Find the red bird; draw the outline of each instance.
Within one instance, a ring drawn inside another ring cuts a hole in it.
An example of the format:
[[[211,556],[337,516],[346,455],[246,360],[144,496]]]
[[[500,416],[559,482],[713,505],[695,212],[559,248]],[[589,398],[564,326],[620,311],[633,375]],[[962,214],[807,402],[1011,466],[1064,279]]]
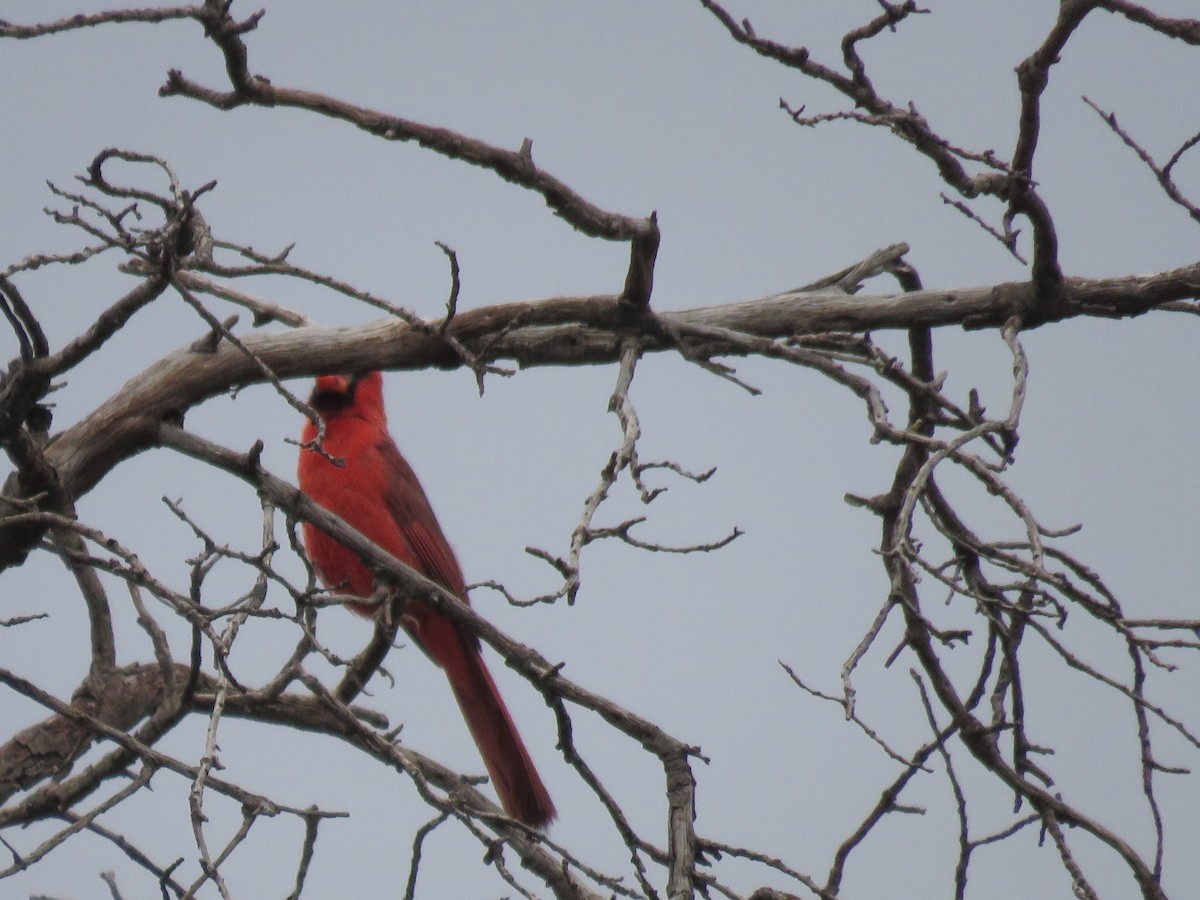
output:
[[[415,474],[388,433],[379,371],[360,375],[318,377],[309,402],[326,424],[324,451],[345,463],[340,468],[318,453],[301,450],[298,468],[299,487],[316,503],[334,513],[382,548],[468,603],[463,574]],[[554,818],[556,812],[480,654],[479,639],[463,632],[454,620],[415,599],[405,606],[402,625],[415,641],[445,673],[507,814],[534,828],[543,828]],[[308,554],[324,584],[369,599],[376,589],[374,575],[357,554],[307,522],[302,526]],[[371,618],[380,607],[370,603],[350,607],[359,614]],[[317,427],[309,421],[302,432],[304,443],[316,439]]]

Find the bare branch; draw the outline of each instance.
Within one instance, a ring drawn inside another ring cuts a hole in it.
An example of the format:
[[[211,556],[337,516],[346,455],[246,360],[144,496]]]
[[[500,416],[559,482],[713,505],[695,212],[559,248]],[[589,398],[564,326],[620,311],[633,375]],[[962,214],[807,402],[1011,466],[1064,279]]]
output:
[[[130,9],[116,10],[92,14],[79,14],[45,24],[19,25],[0,20],[0,37],[27,39],[110,23],[126,23],[133,22],[156,23],[177,19],[196,18],[197,7],[169,7],[158,9]]]
[[[1160,166],[1147,151],[1124,129],[1119,125],[1115,113],[1107,113],[1085,95],[1082,100],[1097,113],[1114,133],[1118,135],[1127,146],[1134,151],[1155,176],[1163,190],[1171,200],[1185,209],[1194,221],[1200,222],[1200,207],[1188,200],[1181,192],[1171,176],[1171,170],[1187,151],[1200,144],[1200,132],[1188,138],[1172,156],[1166,165]]]

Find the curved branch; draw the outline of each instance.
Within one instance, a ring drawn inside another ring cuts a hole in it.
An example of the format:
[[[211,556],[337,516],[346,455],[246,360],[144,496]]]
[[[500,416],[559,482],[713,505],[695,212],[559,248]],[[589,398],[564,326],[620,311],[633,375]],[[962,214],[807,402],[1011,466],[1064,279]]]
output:
[[[389,318],[355,328],[299,328],[281,334],[251,335],[241,342],[248,353],[223,341],[212,353],[197,353],[189,346],[172,353],[128,383],[115,396],[51,441],[44,454],[62,490],[75,499],[88,491],[119,462],[155,445],[160,422],[182,416],[189,408],[234,386],[263,381],[260,362],[281,378],[363,368],[413,369],[462,364],[442,337]],[[643,352],[672,349],[664,330],[704,335],[703,346],[689,346],[691,354],[745,355],[747,336],[779,340],[806,333],[945,326],[982,327],[1001,324],[1014,315],[1022,316],[1025,331],[1049,320],[1039,317],[1036,288],[1025,281],[962,290],[916,291],[890,296],[848,295],[841,291],[814,293],[793,291],[741,303],[660,313],[668,329],[652,327],[638,337]],[[502,304],[459,313],[451,323],[450,334],[483,357],[515,359],[521,366],[617,362],[630,325],[612,295]],[[1083,315],[1113,317],[1139,315],[1163,303],[1200,296],[1200,263],[1161,273],[1109,279],[1069,278],[1064,284],[1056,319]],[[27,495],[20,483],[11,479],[0,502],[0,571],[18,562],[43,531],[5,523],[5,517],[21,511],[10,501]]]

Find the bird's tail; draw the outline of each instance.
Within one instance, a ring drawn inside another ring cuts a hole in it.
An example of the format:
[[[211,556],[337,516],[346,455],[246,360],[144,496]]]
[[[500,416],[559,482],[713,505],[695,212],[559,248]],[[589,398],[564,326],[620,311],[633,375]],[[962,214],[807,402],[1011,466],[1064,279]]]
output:
[[[454,661],[446,660],[442,662],[454,694],[504,808],[507,814],[533,828],[543,829],[556,815],[554,804],[540,778],[493,680],[477,648],[463,640],[463,655]]]

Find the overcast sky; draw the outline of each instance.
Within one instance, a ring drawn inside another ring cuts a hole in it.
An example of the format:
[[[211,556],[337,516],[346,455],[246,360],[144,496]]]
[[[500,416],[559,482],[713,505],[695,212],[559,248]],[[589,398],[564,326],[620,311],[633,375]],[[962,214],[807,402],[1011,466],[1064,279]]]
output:
[[[779,109],[780,97],[813,113],[842,109],[842,99],[737,45],[697,2],[478,2],[330,4],[275,2],[248,41],[252,72],[514,148],[529,137],[536,162],[603,208],[638,217],[657,210],[663,235],[652,303],[660,310],[748,300],[814,280],[900,240],[927,287],[964,287],[1025,278],[1025,268],[943,201],[935,167],[887,132],[841,122],[804,130]],[[886,491],[897,452],[873,444],[862,404],[813,372],[760,361],[735,363],[757,398],[671,355],[642,362],[632,393],[645,434],[641,455],[718,473],[701,487],[654,475],[671,490],[645,511],[624,488],[603,523],[646,512],[645,537],[683,545],[745,531],[731,547],[704,557],[655,556],[601,543],[587,549],[578,604],[515,610],[484,590],[472,602],[503,629],[566,664],[569,676],[702,747],[698,826],[703,836],[773,854],[822,881],[832,853],[895,775],[897,767],[833,708],[796,690],[776,662],[835,692],[841,667],[887,596],[875,518],[841,499]],[[85,239],[49,222],[47,178],[66,189],[105,146],[160,154],[189,188],[218,180],[201,207],[215,234],[271,254],[295,242],[292,260],[438,317],[450,287],[439,239],[456,249],[462,269],[461,306],[621,289],[629,250],[579,236],[540,201],[489,173],[294,110],[222,111],[156,94],[170,67],[222,88],[222,61],[194,23],[101,28],[0,46],[4,160],[0,268],[31,253],[71,249]],[[1024,336],[1032,373],[1012,482],[1050,528],[1085,523],[1065,546],[1098,570],[1131,613],[1194,617],[1200,571],[1196,320],[1162,312],[1126,322],[1069,321]],[[606,407],[616,370],[541,369],[489,381],[482,399],[466,371],[387,376],[391,429],[420,476],[471,581],[497,579],[524,596],[556,588],[552,571],[523,552],[530,544],[560,554],[621,432]],[[1086,93],[1163,159],[1200,127],[1200,53],[1098,12],[1072,40],[1047,92],[1036,175],[1057,222],[1067,275],[1107,276],[1155,271],[1196,261],[1197,227],[1080,98]],[[352,820],[324,826],[306,897],[384,897],[402,892],[412,831],[430,815],[407,783],[328,742],[225,722],[221,742],[226,777],[293,804],[351,810]],[[1042,41],[1057,3],[927,2],[932,11],[871,42],[864,54],[881,94],[916,104],[935,129],[960,147],[1011,153],[1018,102],[1013,67]],[[79,504],[80,517],[116,536],[177,587],[197,542],[159,499],[169,495],[222,540],[252,549],[261,525],[255,498],[236,484],[162,451],[130,460]],[[1140,797],[1132,715],[1124,704],[1055,669],[1030,716],[1062,750],[1045,762],[1066,792],[1149,854],[1152,834]],[[848,870],[846,897],[948,896],[958,841],[951,794],[940,773],[918,778],[906,800],[930,811],[883,824]],[[51,620],[0,632],[2,664],[67,697],[89,661],[77,595],[54,560],[39,558],[0,579],[5,616],[48,609]],[[599,864],[620,867],[626,855],[596,801],[554,751],[554,722],[539,697],[491,657],[499,681],[562,814],[551,835]],[[150,364],[206,330],[178,298],[165,295],[57,393],[56,428],[66,427]],[[467,772],[482,769],[440,673],[409,646],[388,659],[397,686],[376,685],[371,701],[404,727],[405,742]],[[292,478],[300,418],[270,390],[258,386],[190,411],[186,427],[239,450],[262,438],[269,469]],[[133,283],[105,256],[87,266],[18,276],[57,347]],[[155,885],[102,842],[82,838],[0,889],[5,896],[104,897],[98,871],[116,869],[129,898],[156,895]],[[730,2],[764,36],[805,46],[837,66],[841,34],[878,13],[877,2]],[[578,717],[579,747],[654,840],[663,840],[662,770],[585,715]],[[905,653],[887,670],[883,660],[902,636],[896,621],[859,672],[860,712],[899,748],[915,748],[927,735]],[[1031,833],[974,860],[969,897],[1070,896],[1057,856]],[[936,364],[963,405],[972,386],[995,411],[1008,406],[1011,358],[995,332],[936,334]],[[265,822],[227,864],[235,897],[275,897],[289,892],[302,834],[297,821]],[[192,853],[184,781],[158,777],[155,789],[109,817],[163,862]],[[447,828],[429,846],[418,897],[497,897],[507,893],[470,839]],[[1198,792],[1191,780],[1158,778],[1168,827],[1167,893],[1183,897],[1200,880]],[[377,314],[321,290],[262,280],[251,288],[329,325],[367,322]],[[252,626],[234,657],[252,679],[288,653],[269,628]],[[1181,671],[1159,681],[1156,699],[1196,721],[1196,665],[1180,655]],[[0,17],[22,23],[116,4],[0,2]],[[368,640],[368,624],[334,609],[322,615],[326,637],[348,654]],[[1133,892],[1119,863],[1080,838],[1078,851],[1116,898]],[[153,658],[130,610],[119,609],[121,661]],[[977,833],[1010,821],[1011,798],[981,788]],[[163,745],[190,760],[203,753],[203,720],[184,722]],[[992,500],[964,492],[963,503],[1000,537],[1014,532]],[[43,717],[34,705],[0,694],[6,731]],[[1196,751],[1162,733],[1163,763],[1195,767]],[[238,811],[212,797],[213,830],[237,828]],[[1181,163],[1180,182],[1200,199],[1200,157]],[[1152,0],[1161,14],[1196,15],[1194,0]],[[243,592],[251,576],[230,567],[212,585]],[[766,876],[721,869],[736,890],[753,890]],[[26,851],[45,830],[4,835]],[[8,331],[2,331],[0,360],[17,355]],[[1124,650],[1110,644],[1111,672],[1120,675]]]

